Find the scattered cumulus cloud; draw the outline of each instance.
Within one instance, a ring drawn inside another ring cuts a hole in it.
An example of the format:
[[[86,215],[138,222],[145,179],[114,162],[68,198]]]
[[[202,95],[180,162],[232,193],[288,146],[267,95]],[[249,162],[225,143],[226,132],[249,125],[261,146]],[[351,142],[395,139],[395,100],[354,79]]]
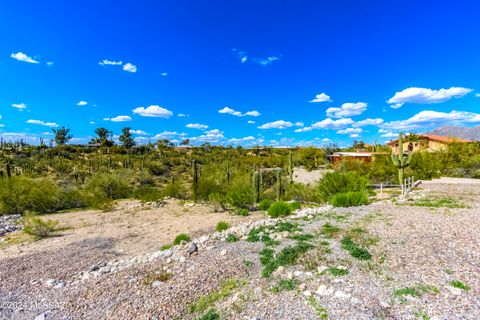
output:
[[[315,129],[340,129],[351,125],[355,122],[353,120],[349,118],[345,118],[334,120],[330,118],[327,118],[323,120],[315,123],[310,126],[309,126],[295,130],[295,132],[299,133],[303,132],[307,132],[311,131]]]
[[[257,122],[250,120],[246,122],[249,124],[254,124]]]
[[[380,118],[367,118],[369,119],[362,120],[357,122],[352,125],[354,127],[360,127],[372,125],[375,126],[382,125],[380,124],[384,123],[384,120]]]
[[[246,52],[244,51],[239,51],[236,49],[232,49],[232,50],[235,54],[238,59],[239,59],[241,63],[244,63],[248,61],[248,57]]]
[[[46,62],[46,65],[49,66],[53,66],[54,64],[54,62],[53,61],[50,61]]]
[[[325,94],[326,93],[321,93],[314,96],[316,97],[308,102],[312,103],[329,102],[331,102],[332,101],[329,95]]]
[[[135,130],[131,129],[129,132],[132,134],[141,135],[146,135],[148,134],[144,131],[140,130]]]
[[[460,87],[453,87],[446,89],[433,90],[428,88],[410,87],[398,92],[396,92],[394,96],[387,101],[393,109],[399,108],[406,103],[424,104],[428,104],[441,103],[449,100],[452,98],[460,98],[473,91],[472,89]]]
[[[350,134],[349,137],[352,138],[358,138],[359,136],[359,134],[353,133],[355,134]]]
[[[21,52],[16,52],[18,53],[12,53],[10,56],[10,57],[19,61],[30,63],[37,64],[40,62],[36,60],[35,60],[27,55]]]
[[[165,72],[161,73],[161,76],[165,76],[163,77],[168,76],[168,72]]]
[[[328,138],[324,138],[323,137],[322,142],[326,142],[325,143],[332,141]]]
[[[254,58],[253,60],[254,62],[263,66],[267,66],[272,64],[274,62],[280,60],[280,57],[276,56],[268,56],[270,57],[262,58]]]
[[[123,70],[128,72],[135,73],[137,71],[137,67],[134,65],[130,63],[126,63],[123,67]]]
[[[103,120],[107,121],[118,122],[127,122],[132,120],[133,119],[129,116],[125,115],[121,115],[111,118],[104,118]]]
[[[266,123],[258,127],[260,129],[284,129],[289,128],[293,126],[293,123],[288,121],[281,120],[277,120],[277,121]]]
[[[191,124],[187,124],[186,127],[189,128],[195,129],[204,130],[208,128],[208,125],[196,123],[189,123]]]
[[[123,61],[114,61],[106,59],[103,60],[98,63],[103,66],[108,65],[113,65],[117,66],[115,65],[121,66],[123,63]]]
[[[480,97],[480,93],[476,93],[475,96],[476,97]]]
[[[231,115],[240,117],[247,116],[257,117],[261,115],[258,111],[254,110],[243,113],[226,106],[222,109],[218,110],[219,113],[224,114],[229,114]]]
[[[187,117],[190,115],[181,113],[177,115],[179,116],[177,117]]]
[[[26,123],[38,125],[50,127],[58,127],[58,124],[54,122],[46,122],[39,120],[29,119],[31,120],[27,120]]]
[[[303,127],[304,125],[304,123],[300,121],[293,124],[298,127]]]
[[[86,101],[79,101],[77,104],[77,106],[85,106],[89,103]]]
[[[341,107],[337,108],[332,107],[327,109],[326,111],[327,117],[338,118],[350,117],[362,114],[367,108],[367,103],[362,102],[359,102],[355,103],[344,103]]]
[[[24,103],[20,103],[16,104],[13,104],[11,105],[12,107],[17,109],[21,111],[25,110],[27,107],[28,106]]]
[[[173,112],[157,105],[150,105],[150,106],[146,108],[142,107],[139,107],[132,110],[133,113],[141,116],[148,117],[149,117],[170,118],[173,114]]]
[[[480,122],[480,114],[471,112],[461,111],[441,112],[429,110],[424,110],[405,120],[399,120],[387,122],[382,125],[384,128],[402,130],[408,130],[418,128],[424,128],[438,126],[447,124],[454,125],[459,125],[469,123],[476,123]]]
[[[393,138],[398,137],[398,133],[394,133],[390,131],[385,131],[381,136],[381,137],[386,138]]]
[[[256,141],[257,139],[255,137],[251,136],[246,136],[248,137],[238,138],[232,138],[228,140],[229,143],[234,144],[241,144],[249,142]]]
[[[337,131],[336,133],[339,134],[350,134],[357,133],[357,134],[362,132],[363,130],[360,128],[345,128],[347,129],[342,129]]]
[[[249,61],[263,66],[267,66],[272,64],[274,62],[280,60],[280,56],[276,56],[274,55],[266,57],[255,57],[251,59],[250,58],[246,51],[239,50],[235,49],[232,49],[233,52],[237,59],[243,64]]]

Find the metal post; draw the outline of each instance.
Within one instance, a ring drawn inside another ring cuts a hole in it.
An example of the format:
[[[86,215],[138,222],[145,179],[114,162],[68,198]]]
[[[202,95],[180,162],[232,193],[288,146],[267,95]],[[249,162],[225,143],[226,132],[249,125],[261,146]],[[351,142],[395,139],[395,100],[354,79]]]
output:
[[[381,183],[380,186],[380,194],[382,198],[383,196],[383,183]]]

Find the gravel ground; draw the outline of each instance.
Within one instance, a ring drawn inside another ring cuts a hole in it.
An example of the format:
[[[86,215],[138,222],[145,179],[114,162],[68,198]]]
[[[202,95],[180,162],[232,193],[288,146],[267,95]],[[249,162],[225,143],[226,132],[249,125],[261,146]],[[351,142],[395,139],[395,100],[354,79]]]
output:
[[[411,202],[401,203],[378,202],[364,207],[305,209],[297,213],[297,217],[288,220],[300,224],[301,231],[285,232],[270,232],[270,237],[279,240],[279,245],[270,247],[277,252],[288,246],[294,245],[298,242],[285,236],[297,234],[313,234],[315,238],[309,241],[316,247],[291,265],[279,268],[268,278],[261,276],[263,266],[259,260],[259,251],[266,247],[264,243],[241,240],[233,243],[223,241],[230,232],[244,237],[254,226],[279,223],[271,220],[243,223],[227,231],[195,239],[198,251],[190,243],[175,247],[171,250],[133,257],[116,253],[114,240],[107,238],[98,238],[94,241],[80,242],[59,249],[0,259],[0,319],[134,319],[197,319],[203,312],[190,313],[190,306],[206,295],[217,292],[227,279],[239,279],[238,285],[206,308],[214,307],[224,319],[321,319],[326,317],[335,319],[480,319],[480,186],[472,184],[444,185],[428,184],[429,191],[415,191],[414,197],[452,196],[467,204],[465,208],[438,208],[411,206]],[[348,234],[371,254],[371,260],[358,260],[351,256],[340,244],[342,237]],[[292,290],[272,291],[281,279],[295,282]],[[330,237],[319,232],[327,222],[341,229]],[[172,277],[164,281],[145,281],[154,273],[169,273]],[[454,288],[451,281],[459,281],[469,286],[468,290]],[[344,275],[334,274],[327,269],[344,270]]]

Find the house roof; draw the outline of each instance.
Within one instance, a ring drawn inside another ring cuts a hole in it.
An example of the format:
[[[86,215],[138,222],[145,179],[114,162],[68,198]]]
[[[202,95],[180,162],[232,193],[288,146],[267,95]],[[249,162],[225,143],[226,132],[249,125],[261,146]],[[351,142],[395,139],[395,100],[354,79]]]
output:
[[[429,140],[434,141],[445,143],[459,142],[464,143],[473,141],[464,139],[460,138],[454,137],[435,135],[429,134],[423,134],[419,136],[421,138]],[[398,142],[398,139],[389,142],[386,144],[390,145],[394,144]]]
[[[327,156],[330,157],[371,157],[378,154],[385,154],[387,153],[379,152],[335,152],[334,154],[330,155]]]

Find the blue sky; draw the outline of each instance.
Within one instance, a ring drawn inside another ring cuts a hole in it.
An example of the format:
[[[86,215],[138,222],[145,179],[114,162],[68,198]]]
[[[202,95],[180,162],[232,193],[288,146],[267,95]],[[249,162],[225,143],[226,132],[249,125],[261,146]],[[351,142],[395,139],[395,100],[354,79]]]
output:
[[[331,141],[347,147],[356,139],[370,142],[391,140],[400,130],[422,132],[445,124],[471,126],[480,125],[480,51],[478,14],[480,3],[473,1],[250,1],[92,1],[74,2],[68,1],[0,1],[0,135],[5,139],[25,138],[34,143],[40,137],[51,139],[51,129],[61,125],[71,128],[75,143],[88,141],[96,127],[105,127],[118,134],[123,126],[131,126],[139,143],[162,138],[179,141],[187,137],[195,144],[206,142],[215,144],[322,145]]]

